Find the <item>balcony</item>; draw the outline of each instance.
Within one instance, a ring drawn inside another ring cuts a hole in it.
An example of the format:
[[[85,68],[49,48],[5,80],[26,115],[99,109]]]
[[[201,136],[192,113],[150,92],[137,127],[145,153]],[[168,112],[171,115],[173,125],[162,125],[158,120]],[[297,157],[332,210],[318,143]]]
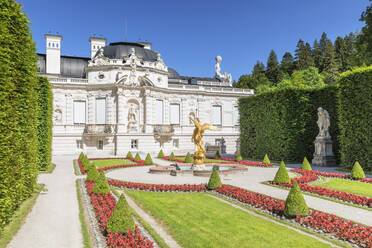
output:
[[[115,129],[115,125],[113,124],[86,124],[85,127],[83,135],[88,136],[108,136],[113,134]]]

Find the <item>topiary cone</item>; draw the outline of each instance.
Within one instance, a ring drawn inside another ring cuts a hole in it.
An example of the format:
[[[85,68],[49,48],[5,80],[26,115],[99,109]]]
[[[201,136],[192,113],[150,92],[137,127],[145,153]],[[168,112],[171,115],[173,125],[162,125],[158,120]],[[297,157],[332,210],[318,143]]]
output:
[[[108,221],[107,226],[107,231],[110,231],[114,233],[126,233],[130,230],[134,231],[135,229],[135,223],[131,214],[131,211],[125,197],[122,193]]]
[[[217,150],[214,157],[216,158],[220,158],[221,156],[219,150]]]
[[[298,216],[296,215],[307,216],[309,212],[309,210],[305,200],[303,196],[300,188],[298,185],[297,181],[294,181],[291,189],[288,195],[285,203],[284,214],[287,217],[292,218]]]
[[[222,184],[220,179],[219,174],[216,168],[217,167],[213,167],[213,170],[209,180],[208,185],[207,184],[208,189],[213,190],[221,186]]]
[[[276,183],[290,183],[291,181],[288,174],[285,164],[282,160],[279,168],[275,176],[273,181]]]
[[[175,156],[173,152],[172,152],[169,157],[168,159],[170,160],[171,159],[175,159]]]
[[[148,153],[145,159],[144,163],[145,165],[149,165],[153,164],[153,162],[150,154]]]
[[[126,156],[126,158],[131,159],[129,158],[133,158],[133,156],[131,152],[129,151]]]
[[[98,194],[106,194],[110,193],[110,188],[108,184],[107,180],[104,173],[102,172],[101,172],[98,177],[95,184],[94,185],[93,189],[93,193]]]
[[[365,178],[365,174],[363,170],[358,161],[356,161],[353,166],[351,173],[351,178],[356,179],[361,179]]]
[[[312,171],[310,170],[312,170],[311,166],[306,157],[304,157],[304,158],[301,169],[304,170]]]
[[[165,156],[162,149],[161,149],[158,154],[157,157],[160,158]]]
[[[86,180],[91,181],[96,181],[98,179],[99,175],[97,168],[94,166],[90,168],[88,172]]]
[[[242,157],[239,151],[238,153],[235,160],[239,162],[240,161],[244,159]]]
[[[271,164],[270,160],[269,159],[267,154],[265,154],[263,161],[264,164]]]
[[[142,160],[139,154],[140,153],[136,153],[136,155],[134,159],[134,161],[141,161]]]
[[[188,152],[184,160],[185,163],[193,163],[193,159],[189,152]]]

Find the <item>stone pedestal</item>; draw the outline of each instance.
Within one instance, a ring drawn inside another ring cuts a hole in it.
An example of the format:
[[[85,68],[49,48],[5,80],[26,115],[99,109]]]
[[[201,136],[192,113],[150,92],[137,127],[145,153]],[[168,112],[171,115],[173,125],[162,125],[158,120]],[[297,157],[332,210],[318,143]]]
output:
[[[314,142],[315,148],[315,152],[313,155],[312,165],[319,166],[336,166],[336,162],[332,149],[332,143],[333,143],[330,137],[327,137],[317,136]]]

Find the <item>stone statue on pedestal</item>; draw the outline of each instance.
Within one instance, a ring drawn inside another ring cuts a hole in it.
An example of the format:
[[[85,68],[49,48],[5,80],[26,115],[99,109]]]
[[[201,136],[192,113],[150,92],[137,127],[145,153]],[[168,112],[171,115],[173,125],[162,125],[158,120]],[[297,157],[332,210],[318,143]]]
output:
[[[329,133],[330,119],[328,111],[319,106],[318,110],[318,119],[317,123],[319,128],[319,133],[316,138],[314,142],[315,147],[315,151],[313,155],[314,157],[312,161],[312,165],[323,166],[336,166],[336,163],[332,149],[332,143],[331,137]]]
[[[128,132],[137,132],[138,130],[138,124],[136,118],[137,114],[137,110],[134,104],[130,104],[130,106],[128,112]]]
[[[220,56],[216,56],[215,73],[215,77],[223,82],[226,82],[230,84],[232,83],[232,78],[231,74],[227,74],[225,71],[222,75],[221,70],[220,64],[222,60],[222,57]]]

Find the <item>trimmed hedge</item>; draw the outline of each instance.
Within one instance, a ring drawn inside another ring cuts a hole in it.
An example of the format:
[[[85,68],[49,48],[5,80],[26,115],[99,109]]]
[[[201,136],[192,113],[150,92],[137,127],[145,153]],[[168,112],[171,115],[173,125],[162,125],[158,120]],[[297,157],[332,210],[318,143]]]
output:
[[[301,169],[304,170],[306,170],[311,171],[312,169],[312,168],[309,162],[305,156],[304,158]]]
[[[243,159],[240,152],[239,151],[235,159],[236,161],[240,161],[243,160]]]
[[[89,168],[89,171],[88,171],[86,180],[91,181],[96,181],[98,179],[99,175],[99,173],[96,167],[95,166],[91,166],[93,167]]]
[[[294,181],[291,189],[288,195],[285,203],[284,214],[286,216],[292,218],[296,217],[298,215],[302,216],[306,216],[309,214],[309,210],[305,200],[298,185],[297,181]]]
[[[134,231],[135,229],[135,223],[132,216],[131,210],[123,194],[121,194],[117,203],[108,221],[107,226],[107,231],[110,231],[114,233],[128,233],[130,229],[131,230]]]
[[[271,164],[271,162],[267,154],[265,154],[265,156],[263,160],[263,163],[266,164]]]
[[[38,135],[38,169],[43,171],[46,170],[51,162],[51,155],[52,133],[52,125],[53,103],[53,98],[51,86],[48,79],[45,77],[38,77],[38,92],[39,112]]]
[[[289,176],[284,162],[282,160],[279,168],[275,176],[273,181],[276,183],[290,183],[291,181]]]
[[[160,158],[165,156],[163,150],[161,149],[158,154],[157,157]]]
[[[136,153],[134,160],[135,161],[141,161],[142,160],[139,154],[140,153]]]
[[[134,157],[133,156],[131,152],[129,150],[126,156],[126,158],[130,159]]]
[[[352,169],[351,174],[351,178],[356,179],[361,179],[365,178],[365,174],[363,170],[358,161],[356,161]]]
[[[168,158],[168,160],[175,159],[176,159],[176,158],[173,152],[172,152]]]
[[[264,157],[269,150],[271,159],[276,160],[301,161],[304,156],[309,157],[313,157],[314,149],[314,140],[318,133],[317,118],[317,108],[321,106],[329,112],[331,120],[330,133],[333,139],[333,149],[337,160],[339,160],[338,146],[339,147],[337,138],[339,134],[337,123],[337,97],[338,85],[331,85],[324,88],[315,90],[293,89],[286,89],[269,92],[255,96],[246,97],[239,100],[241,143],[240,151],[244,157],[251,157],[255,158]]]
[[[221,158],[221,156],[219,150],[217,150],[214,157],[217,158]]]
[[[190,154],[189,152],[188,152],[184,160],[185,163],[193,163],[193,158]]]
[[[106,194],[110,193],[110,188],[108,184],[107,180],[103,171],[101,171],[100,174],[99,174],[95,184],[94,185],[93,190],[92,192],[96,194]]]
[[[38,172],[38,117],[39,113],[38,92],[37,57],[35,51],[35,45],[28,25],[29,21],[25,14],[21,11],[22,6],[12,0],[0,0],[0,7],[0,85],[0,170],[0,232],[9,221],[14,212],[24,200],[31,196],[34,191],[36,184],[36,179]]]
[[[216,168],[217,167],[213,167],[213,170],[209,180],[207,186],[208,189],[213,190],[221,186],[222,184],[220,179],[219,174]]]
[[[153,163],[152,159],[150,154],[148,153],[145,159],[144,164],[147,165],[152,165]]]
[[[343,166],[350,169],[356,161],[359,161],[366,171],[372,171],[372,88],[372,66],[367,67],[363,67],[343,73],[340,77],[339,98],[338,106],[339,116],[341,160]]]

